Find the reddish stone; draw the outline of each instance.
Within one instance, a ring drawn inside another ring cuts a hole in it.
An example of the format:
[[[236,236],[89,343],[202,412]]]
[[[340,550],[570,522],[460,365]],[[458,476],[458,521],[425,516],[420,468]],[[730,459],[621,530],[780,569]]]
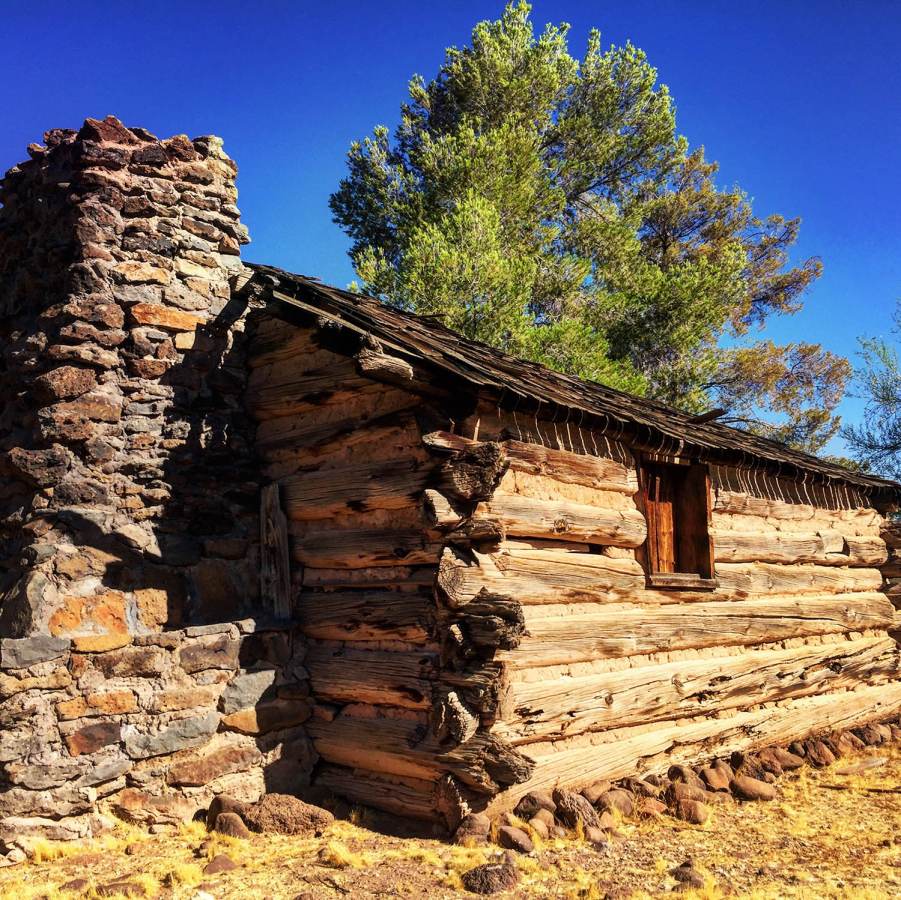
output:
[[[678,801],[674,808],[674,812],[677,818],[692,824],[702,825],[710,818],[710,809],[702,801],[687,799],[683,799]]]
[[[167,777],[167,782],[172,785],[191,786],[203,786],[224,775],[247,770],[261,760],[261,753],[254,747],[226,747],[207,754],[197,756],[174,764],[170,767]]]
[[[732,781],[730,786],[733,794],[740,799],[747,801],[769,801],[775,799],[777,795],[775,788],[765,782],[744,775],[738,774]]]
[[[213,668],[230,669],[237,667],[238,659],[239,643],[226,634],[222,634],[209,637],[202,637],[185,644],[181,649],[179,656],[179,663],[186,672],[191,673]]]
[[[729,792],[730,775],[724,768],[712,767],[706,767],[701,770],[701,776],[710,791]]]
[[[93,753],[105,746],[119,742],[121,735],[121,727],[119,723],[113,722],[101,722],[94,724],[88,725],[65,737],[67,748],[72,756]]]
[[[80,396],[93,389],[98,382],[94,371],[68,366],[63,366],[40,375],[35,381],[35,398],[42,405],[48,405],[55,402]]]
[[[138,144],[139,140],[131,130],[115,117],[110,115],[101,120],[86,118],[82,127],[77,135],[78,139],[83,140],[130,145]]]

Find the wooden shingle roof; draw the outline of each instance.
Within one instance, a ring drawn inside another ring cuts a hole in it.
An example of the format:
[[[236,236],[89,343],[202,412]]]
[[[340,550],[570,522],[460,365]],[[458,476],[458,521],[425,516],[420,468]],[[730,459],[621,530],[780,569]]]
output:
[[[253,273],[251,280],[274,303],[284,303],[378,340],[389,351],[438,375],[452,376],[508,408],[522,408],[522,402],[575,412],[578,423],[592,428],[625,427],[644,445],[665,444],[686,454],[695,451],[707,457],[740,465],[763,464],[787,476],[814,475],[818,480],[842,482],[901,501],[901,484],[872,475],[856,472],[745,431],[715,421],[697,422],[695,417],[662,404],[558,372],[532,362],[516,358],[482,343],[467,339],[430,317],[423,317],[388,306],[374,298],[328,286],[311,277],[294,274],[266,265],[248,264]]]

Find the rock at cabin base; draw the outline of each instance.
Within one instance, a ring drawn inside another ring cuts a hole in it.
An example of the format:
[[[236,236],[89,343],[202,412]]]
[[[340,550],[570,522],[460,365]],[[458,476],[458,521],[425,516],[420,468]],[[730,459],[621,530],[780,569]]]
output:
[[[599,797],[596,803],[597,808],[602,811],[616,812],[624,817],[628,817],[632,815],[634,811],[634,801],[632,796],[628,791],[621,789],[615,789],[607,792]]]
[[[491,822],[488,816],[483,813],[471,813],[463,819],[454,834],[454,842],[459,845],[464,845],[468,842],[481,843],[487,841],[491,826]]]
[[[816,768],[824,768],[832,764],[836,761],[836,757],[822,740],[810,740],[805,742],[806,755],[806,759],[809,764]]]
[[[700,801],[688,799],[678,800],[674,807],[673,811],[676,817],[691,824],[704,825],[710,817],[711,812],[709,807],[704,803]]]
[[[729,792],[730,773],[724,768],[716,767],[706,767],[701,770],[701,776],[710,791],[719,792]]]
[[[740,774],[735,776],[730,785],[733,795],[742,800],[749,801],[770,801],[776,798],[776,789],[765,782]]]
[[[600,825],[598,814],[592,805],[580,794],[560,788],[555,788],[552,795],[556,806],[556,813],[561,822],[571,828],[575,828],[580,821],[584,827]]]
[[[510,825],[504,825],[498,831],[498,844],[503,848],[521,853],[530,853],[534,848],[533,842],[527,833],[521,829]]]
[[[600,797],[611,790],[612,786],[610,781],[604,780],[596,782],[580,791],[580,792],[592,805],[596,805]]]
[[[805,763],[804,759],[782,748],[777,747],[770,750],[771,757],[776,760],[784,771],[790,771],[799,769],[803,767]]]
[[[700,790],[705,790],[706,786],[701,778],[692,768],[682,765],[674,765],[669,768],[667,775],[670,781],[684,783]]]
[[[521,818],[526,819],[532,818],[541,809],[549,810],[552,814],[555,811],[556,805],[550,792],[546,791],[530,791],[521,798],[514,809],[515,814]]]

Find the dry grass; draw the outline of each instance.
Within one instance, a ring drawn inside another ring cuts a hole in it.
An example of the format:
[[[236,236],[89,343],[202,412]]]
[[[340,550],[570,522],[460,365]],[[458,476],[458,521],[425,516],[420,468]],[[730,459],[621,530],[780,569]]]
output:
[[[670,895],[675,883],[668,871],[690,857],[705,880],[704,888],[678,895],[703,900],[739,896],[755,900],[841,898],[864,900],[901,896],[901,748],[879,748],[820,772],[808,769],[780,781],[780,800],[769,804],[718,803],[712,823],[700,828],[666,818],[659,820],[625,820],[618,826],[624,837],[603,850],[594,849],[577,831],[569,839],[538,842],[534,854],[517,858],[521,881],[514,896],[593,899],[608,896],[648,898]],[[496,847],[457,847],[436,841],[390,838],[361,827],[362,815],[333,824],[320,839],[257,835],[249,841],[207,834],[201,825],[189,824],[168,835],[152,836],[124,825],[100,840],[84,844],[38,843],[29,863],[0,871],[0,898],[63,900],[99,897],[94,888],[122,879],[141,886],[147,898],[195,898],[201,889],[218,899],[305,898],[427,897],[431,900],[460,896],[463,872],[498,856]],[[218,853],[227,853],[240,868],[220,875],[203,876],[202,867]],[[63,892],[61,886],[75,878],[89,878],[92,887],[79,893]],[[859,762],[885,757],[885,763],[860,769]]]

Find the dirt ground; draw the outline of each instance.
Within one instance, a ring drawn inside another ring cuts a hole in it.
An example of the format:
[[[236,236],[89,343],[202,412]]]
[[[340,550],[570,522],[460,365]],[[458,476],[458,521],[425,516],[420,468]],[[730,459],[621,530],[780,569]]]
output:
[[[718,804],[711,821],[701,828],[665,818],[649,822],[622,822],[621,837],[600,851],[577,837],[538,844],[530,856],[518,856],[519,886],[503,897],[601,898],[660,897],[671,893],[677,883],[668,872],[689,858],[705,878],[705,888],[683,893],[683,897],[822,898],[876,898],[901,896],[901,746],[875,748],[821,771],[807,769],[779,780],[781,798],[771,803],[739,804],[727,798]],[[199,847],[208,836],[200,824],[189,825],[170,835],[154,835],[123,825],[104,838],[85,845],[41,844],[31,862],[0,870],[0,897],[19,900],[116,896],[110,884],[125,881],[124,895],[164,898],[310,900],[321,898],[427,897],[431,900],[463,896],[460,873],[500,855],[496,848],[463,848],[432,840],[392,838],[347,821],[336,821],[320,839],[259,835],[245,841],[216,836],[206,848]],[[218,853],[225,853],[238,865],[233,871],[204,876],[202,868]]]

